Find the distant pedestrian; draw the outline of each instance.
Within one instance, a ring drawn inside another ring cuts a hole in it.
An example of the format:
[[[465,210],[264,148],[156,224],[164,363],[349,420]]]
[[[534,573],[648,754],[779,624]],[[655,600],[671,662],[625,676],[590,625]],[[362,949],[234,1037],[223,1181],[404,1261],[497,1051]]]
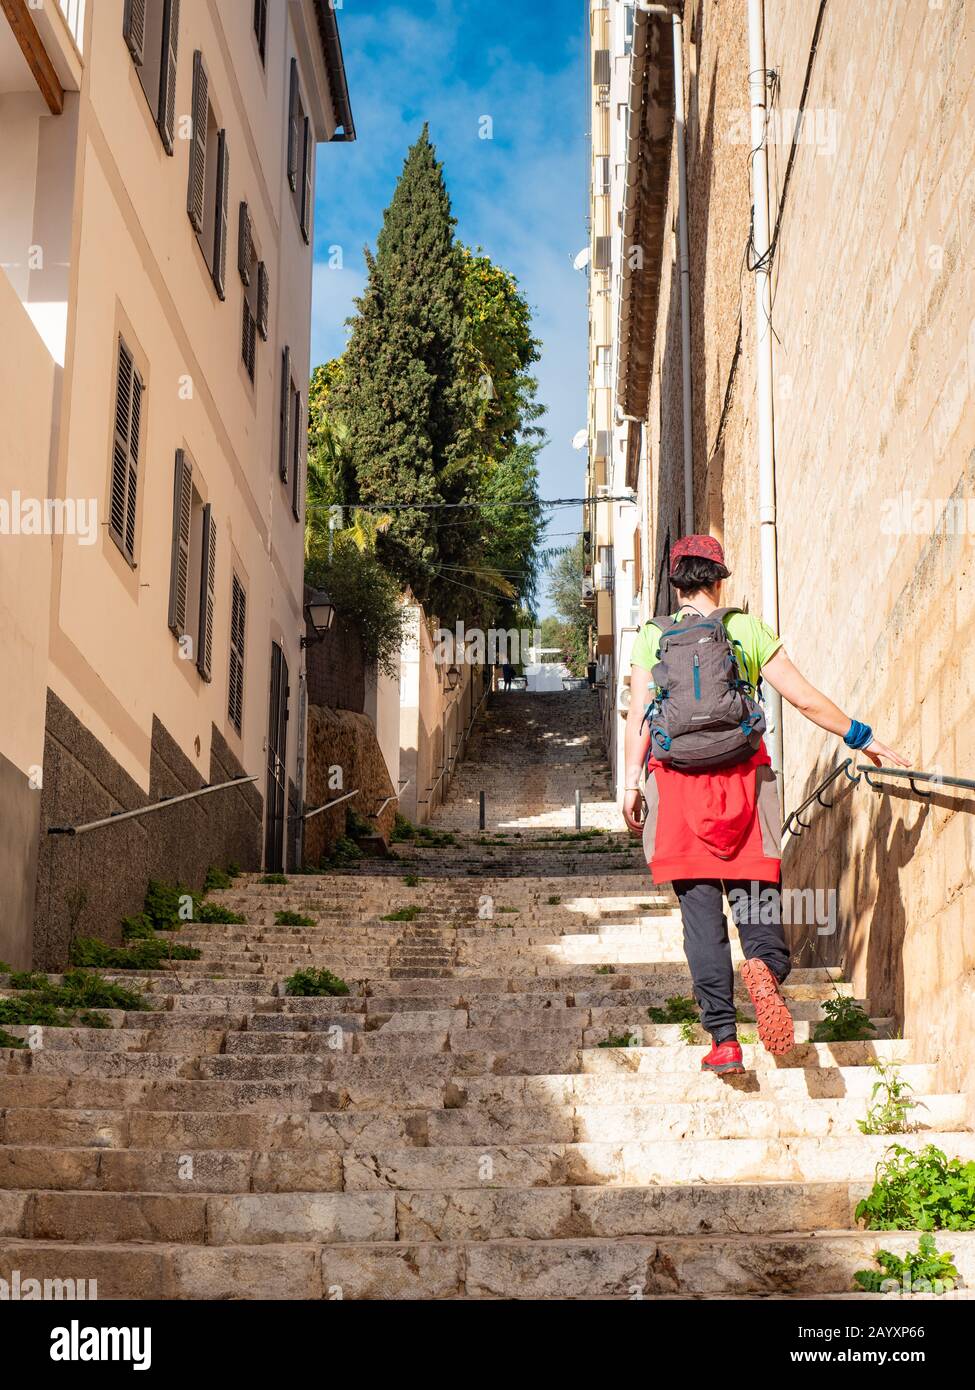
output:
[[[505,662],[502,667],[502,672],[503,688],[506,692],[510,691],[512,681],[515,674],[514,667],[510,663]]]

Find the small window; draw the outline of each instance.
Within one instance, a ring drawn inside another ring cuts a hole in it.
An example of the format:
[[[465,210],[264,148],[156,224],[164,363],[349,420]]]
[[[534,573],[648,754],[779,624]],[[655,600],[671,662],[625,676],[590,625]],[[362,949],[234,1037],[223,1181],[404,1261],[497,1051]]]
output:
[[[220,128],[209,97],[209,79],[202,53],[198,51],[194,55],[192,110],[192,136],[187,203],[188,214],[219,297],[225,299],[227,229],[229,186],[229,154],[225,129]]]
[[[215,576],[215,550],[216,528],[211,506],[204,503],[194,483],[192,461],[183,449],[178,449],[175,460],[169,625],[188,659],[192,659],[204,680],[211,680]]]
[[[246,593],[238,576],[234,572],[232,583],[232,597],[230,635],[228,708],[228,719],[238,734],[242,733],[242,711],[244,684],[244,659],[246,628]]]
[[[175,124],[175,93],[180,0],[125,0],[123,15],[123,34],[167,154],[172,155]]]
[[[254,241],[253,227],[247,202],[241,202],[239,213],[238,266],[244,290],[242,301],[242,357],[251,380],[255,378],[256,358],[256,343],[258,335],[266,342],[268,336],[269,278],[265,263],[259,260]]]
[[[300,520],[300,508],[303,471],[304,413],[301,395],[294,383],[292,373],[292,361],[290,348],[285,347],[282,354],[282,371],[279,416],[280,437],[279,442],[279,471],[282,483],[291,485],[291,502],[293,514],[296,520]]]
[[[287,167],[289,184],[293,192],[294,204],[304,240],[309,243],[311,234],[315,140],[310,118],[306,114],[300,90],[297,61],[294,57],[291,61],[290,76]]]
[[[268,7],[268,0],[254,0],[254,11],[253,24],[255,37],[259,54],[262,64],[266,64],[267,13]]]
[[[111,468],[109,518],[109,533],[129,564],[135,568],[135,543],[141,440],[141,420],[144,383],[134,364],[133,354],[120,336],[117,349],[114,423]]]

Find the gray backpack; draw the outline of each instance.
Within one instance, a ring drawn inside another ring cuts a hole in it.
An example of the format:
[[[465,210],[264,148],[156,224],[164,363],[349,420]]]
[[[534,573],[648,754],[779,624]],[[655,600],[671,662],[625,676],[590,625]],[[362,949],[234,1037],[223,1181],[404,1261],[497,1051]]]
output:
[[[760,695],[742,673],[735,650],[742,645],[729,637],[723,619],[741,609],[726,607],[676,623],[669,613],[652,619],[662,632],[657,661],[651,673],[656,687],[655,697],[645,710],[644,722],[649,724],[651,737],[650,754],[660,762],[677,769],[694,770],[725,767],[748,759],[757,750],[766,727],[765,716],[758,702]]]

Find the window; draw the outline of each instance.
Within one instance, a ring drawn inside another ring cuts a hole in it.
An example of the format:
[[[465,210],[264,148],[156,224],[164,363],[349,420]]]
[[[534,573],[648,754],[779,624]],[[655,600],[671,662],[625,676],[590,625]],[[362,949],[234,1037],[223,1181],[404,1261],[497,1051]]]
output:
[[[294,202],[304,240],[310,242],[312,204],[313,166],[315,142],[310,119],[305,112],[300,92],[297,60],[292,57],[290,72],[288,143],[288,180],[294,196]]]
[[[284,484],[291,483],[291,501],[293,514],[296,520],[300,520],[300,507],[303,452],[302,448],[304,417],[301,395],[293,383],[290,347],[285,347],[282,354],[282,371],[279,413],[280,432],[279,449],[279,469],[281,480]]]
[[[216,528],[210,504],[204,504],[194,484],[192,462],[184,450],[177,449],[175,461],[169,625],[174,635],[194,661],[202,678],[207,681],[211,680],[215,578],[215,546]]]
[[[194,55],[192,109],[192,136],[187,203],[187,210],[219,298],[225,299],[227,231],[229,182],[229,154],[225,130],[219,126],[209,98],[209,79],[202,53],[198,51]]]
[[[253,28],[262,65],[266,63],[267,12],[268,6],[268,0],[254,0]]]
[[[175,124],[175,98],[178,32],[180,0],[125,0],[123,15],[123,34],[167,154],[172,155]]]
[[[256,361],[256,340],[258,333],[265,342],[268,336],[269,278],[265,263],[259,260],[254,243],[253,227],[247,203],[241,201],[239,213],[238,267],[244,289],[242,313],[242,357],[251,380],[254,381]]]
[[[133,356],[123,339],[119,336],[117,355],[114,428],[111,467],[109,533],[131,566],[135,568],[135,539],[140,448],[141,411],[144,383],[134,364]]]
[[[246,626],[246,593],[236,573],[234,573],[232,583],[232,599],[230,637],[228,710],[228,718],[239,735],[242,731],[242,710],[244,679],[244,657]]]

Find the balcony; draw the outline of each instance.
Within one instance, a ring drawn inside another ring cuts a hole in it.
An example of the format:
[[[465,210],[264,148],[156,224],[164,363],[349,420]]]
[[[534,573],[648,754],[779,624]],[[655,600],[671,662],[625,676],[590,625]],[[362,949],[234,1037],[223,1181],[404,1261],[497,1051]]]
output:
[[[66,94],[80,92],[86,0],[60,0],[35,7],[26,0],[5,0],[0,20],[0,97],[39,94],[50,114],[61,115],[64,109]]]

